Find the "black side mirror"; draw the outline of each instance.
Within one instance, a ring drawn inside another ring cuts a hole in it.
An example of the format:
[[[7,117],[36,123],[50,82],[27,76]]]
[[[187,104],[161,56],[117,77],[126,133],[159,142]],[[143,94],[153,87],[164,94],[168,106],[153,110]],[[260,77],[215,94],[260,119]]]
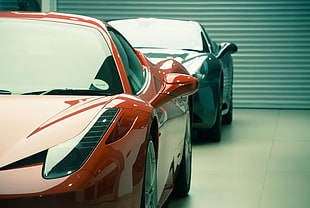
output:
[[[220,58],[224,56],[226,54],[230,54],[234,53],[238,51],[238,48],[236,44],[229,42],[224,42],[220,44],[220,49],[216,57],[216,58]]]

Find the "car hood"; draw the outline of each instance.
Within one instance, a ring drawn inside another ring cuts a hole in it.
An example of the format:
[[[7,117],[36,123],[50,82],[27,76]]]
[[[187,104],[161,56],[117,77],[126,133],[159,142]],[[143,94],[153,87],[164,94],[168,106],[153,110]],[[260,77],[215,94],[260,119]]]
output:
[[[180,63],[187,69],[190,74],[196,74],[200,67],[208,56],[208,55],[209,54],[196,51],[184,50],[161,49],[148,48],[139,48],[139,52],[140,50],[151,62],[156,63],[157,63],[163,60],[172,58]]]
[[[80,133],[94,118],[102,108],[112,97],[63,96],[54,96],[44,95],[40,96],[24,95],[0,95],[0,133],[0,167],[1,167],[29,156],[33,155],[71,139]]]

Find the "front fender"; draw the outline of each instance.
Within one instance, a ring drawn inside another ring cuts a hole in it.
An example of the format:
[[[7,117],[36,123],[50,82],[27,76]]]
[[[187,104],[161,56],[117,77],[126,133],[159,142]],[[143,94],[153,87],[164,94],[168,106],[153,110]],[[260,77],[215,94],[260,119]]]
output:
[[[213,55],[211,54],[209,54],[205,61],[206,63],[208,68],[206,78],[207,81],[218,82],[220,81],[221,73],[222,70],[220,61]]]

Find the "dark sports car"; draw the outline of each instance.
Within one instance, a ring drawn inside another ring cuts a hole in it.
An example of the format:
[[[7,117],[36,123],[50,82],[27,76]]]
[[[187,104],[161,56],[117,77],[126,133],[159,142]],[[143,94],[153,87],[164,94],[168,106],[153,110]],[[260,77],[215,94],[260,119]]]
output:
[[[191,102],[189,96],[198,90],[198,80],[190,75],[182,65],[172,59],[153,64],[146,59],[140,52],[132,48],[119,32],[100,20],[84,16],[56,13],[0,12],[0,125],[0,207],[58,207],[135,207],[144,208],[161,206],[172,191],[179,196],[185,196],[189,192],[191,177]]]
[[[200,134],[199,138],[204,140],[221,141],[221,130],[222,122],[229,125],[232,121],[232,95],[233,73],[233,62],[231,54],[237,51],[237,47],[234,43],[224,42],[219,45],[212,41],[203,27],[197,22],[165,19],[147,18],[115,20],[108,22],[122,33],[134,47],[138,49],[152,61],[155,63],[167,58],[173,58],[183,64],[192,75],[200,80],[200,88],[194,97],[194,126]]]

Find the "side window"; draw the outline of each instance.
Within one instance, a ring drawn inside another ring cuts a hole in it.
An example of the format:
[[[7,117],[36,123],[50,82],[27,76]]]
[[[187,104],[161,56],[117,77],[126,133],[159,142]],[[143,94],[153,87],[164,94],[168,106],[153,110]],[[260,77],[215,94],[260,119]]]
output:
[[[123,93],[123,90],[119,75],[117,69],[116,65],[112,56],[113,55],[110,55],[104,60],[93,82],[90,87],[90,89],[95,90],[103,90],[107,92],[112,94],[116,94]]]
[[[144,81],[143,71],[142,66],[140,62],[133,49],[123,37],[117,32],[115,30],[109,29],[109,32],[118,50],[124,66],[130,83],[131,85],[132,90],[135,94],[142,88]]]

